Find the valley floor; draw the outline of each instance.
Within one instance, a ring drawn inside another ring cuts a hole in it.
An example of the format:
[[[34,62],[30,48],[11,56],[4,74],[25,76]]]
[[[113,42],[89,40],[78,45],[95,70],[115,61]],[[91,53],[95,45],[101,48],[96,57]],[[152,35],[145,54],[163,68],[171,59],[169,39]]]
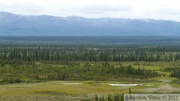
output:
[[[125,94],[129,93],[129,89],[131,88],[131,92],[134,93],[154,93],[152,94],[159,93],[157,94],[166,93],[180,93],[180,86],[179,84],[174,82],[174,81],[178,81],[178,79],[170,77],[156,77],[148,80],[150,81],[141,83],[136,86],[112,86],[108,84],[133,84],[133,82],[107,81],[53,81],[37,83],[24,83],[14,84],[0,85],[0,99],[3,101],[54,101],[63,101],[61,100],[70,101],[81,101],[85,100],[89,101],[94,100],[96,95],[100,96],[104,95],[103,96],[107,97],[108,95]]]

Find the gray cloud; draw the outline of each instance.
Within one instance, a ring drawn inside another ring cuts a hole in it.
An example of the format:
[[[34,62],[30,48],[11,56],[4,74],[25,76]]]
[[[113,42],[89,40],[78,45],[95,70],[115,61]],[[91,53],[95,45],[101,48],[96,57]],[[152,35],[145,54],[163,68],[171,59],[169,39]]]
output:
[[[168,19],[173,20],[180,21],[180,1],[178,0],[127,0],[1,0],[0,3],[0,10],[2,11],[6,11],[14,13],[24,14],[39,15],[43,14],[59,16],[72,16],[70,15],[89,17],[112,17],[119,18],[142,18],[163,19]]]
[[[180,9],[174,9],[162,8],[163,9],[158,9],[156,12],[160,14],[169,15],[180,15]]]
[[[35,4],[31,3],[24,3],[12,2],[14,3],[6,4],[0,4],[0,8],[1,10],[15,13],[24,14],[34,14],[41,13],[44,9],[41,7]]]
[[[88,5],[84,7],[82,8],[86,10],[87,10],[91,11],[89,10],[96,11],[104,11],[102,12],[107,11],[111,11],[115,12],[118,11],[116,12],[123,11],[132,11],[132,8],[130,6],[120,5],[106,5],[97,4],[93,5]]]

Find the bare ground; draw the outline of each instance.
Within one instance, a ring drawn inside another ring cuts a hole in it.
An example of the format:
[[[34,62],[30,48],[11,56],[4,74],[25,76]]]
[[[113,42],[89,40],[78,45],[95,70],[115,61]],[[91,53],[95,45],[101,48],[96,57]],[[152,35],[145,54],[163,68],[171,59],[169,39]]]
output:
[[[161,81],[162,83],[159,87],[155,88],[149,88],[142,90],[145,92],[153,92],[166,93],[176,92],[180,92],[180,88],[176,88],[169,84],[173,81],[165,78],[163,78],[158,81]]]

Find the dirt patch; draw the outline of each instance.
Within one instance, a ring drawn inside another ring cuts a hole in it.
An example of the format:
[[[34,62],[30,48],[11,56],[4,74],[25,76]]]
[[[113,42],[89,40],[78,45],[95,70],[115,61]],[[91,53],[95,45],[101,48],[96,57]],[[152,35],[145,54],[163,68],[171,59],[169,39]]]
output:
[[[147,92],[180,92],[180,89],[179,88],[175,88],[168,84],[167,84],[165,85],[164,85],[158,88],[148,88],[143,91]]]
[[[155,92],[166,93],[171,92],[169,93],[174,92],[180,92],[180,88],[176,88],[170,85],[170,83],[173,81],[166,79],[160,79],[159,81],[163,82],[162,83],[162,85],[160,87],[156,88],[148,88],[143,90],[146,92]]]

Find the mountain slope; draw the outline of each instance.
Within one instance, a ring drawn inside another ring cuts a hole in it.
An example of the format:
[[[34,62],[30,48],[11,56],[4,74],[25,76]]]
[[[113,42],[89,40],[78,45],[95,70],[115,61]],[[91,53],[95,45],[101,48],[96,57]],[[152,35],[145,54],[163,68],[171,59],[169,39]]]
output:
[[[180,35],[180,22],[170,21],[161,20],[143,19],[130,19],[110,18],[104,18],[92,19],[80,17],[73,16],[69,17],[57,17],[44,15],[40,16],[26,16],[20,15],[4,12],[0,12],[0,35],[52,35],[57,35],[61,36],[62,35],[74,35],[72,36],[81,35],[117,35],[122,36],[120,35],[135,36],[139,35],[142,36],[172,36],[170,35],[176,36]]]

